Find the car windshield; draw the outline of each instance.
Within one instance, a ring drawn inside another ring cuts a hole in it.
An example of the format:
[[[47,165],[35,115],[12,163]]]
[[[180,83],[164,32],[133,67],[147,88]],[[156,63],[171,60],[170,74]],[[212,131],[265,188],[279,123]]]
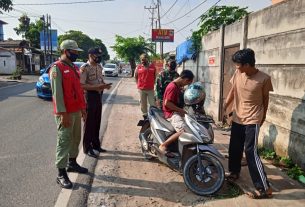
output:
[[[115,65],[111,64],[107,64],[103,67],[108,68],[116,68]]]

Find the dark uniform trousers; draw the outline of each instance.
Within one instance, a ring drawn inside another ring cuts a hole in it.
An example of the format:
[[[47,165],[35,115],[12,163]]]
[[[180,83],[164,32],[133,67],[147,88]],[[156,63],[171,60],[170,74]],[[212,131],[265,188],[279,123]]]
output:
[[[233,122],[232,125],[230,141],[229,150],[229,171],[235,173],[239,173],[241,169],[241,161],[244,148],[245,150],[246,158],[251,178],[254,185],[256,189],[261,190],[267,190],[269,187],[269,183],[266,176],[265,171],[257,151],[257,141],[260,127],[259,124],[255,124],[243,125]]]
[[[83,147],[84,153],[87,153],[89,149],[99,149],[100,147],[99,133],[101,121],[102,105],[101,97],[101,93],[100,93],[96,91],[87,91],[86,95],[87,105],[87,118],[84,127],[85,128],[84,132],[83,143]]]

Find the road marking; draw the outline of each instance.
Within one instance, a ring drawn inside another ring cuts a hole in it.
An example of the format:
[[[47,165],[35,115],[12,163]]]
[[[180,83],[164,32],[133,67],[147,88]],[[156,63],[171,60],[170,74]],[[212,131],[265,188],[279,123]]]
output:
[[[55,207],[65,207],[67,206],[71,195],[73,190],[67,189],[62,188],[62,189],[58,196],[57,200],[55,204]],[[109,95],[105,101],[105,103],[103,106],[102,114],[104,114],[104,112],[108,107],[111,104],[109,103],[112,97],[115,93],[117,90],[123,79],[121,79],[117,84],[116,86]],[[82,166],[86,156],[81,149],[77,158],[77,162]],[[77,179],[78,175],[77,173],[69,173],[69,177],[72,183],[75,183]]]

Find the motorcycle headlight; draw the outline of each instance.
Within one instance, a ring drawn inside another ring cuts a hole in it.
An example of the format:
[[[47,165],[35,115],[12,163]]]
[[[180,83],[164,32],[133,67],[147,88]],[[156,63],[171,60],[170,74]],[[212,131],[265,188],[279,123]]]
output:
[[[42,84],[44,84],[45,81],[44,81],[43,77],[39,77],[39,82]]]
[[[195,120],[191,118],[189,118],[190,125],[189,125],[192,130],[196,136],[201,138],[204,144],[205,143],[211,143],[213,141],[213,137],[210,136],[207,129],[203,126],[200,124]]]

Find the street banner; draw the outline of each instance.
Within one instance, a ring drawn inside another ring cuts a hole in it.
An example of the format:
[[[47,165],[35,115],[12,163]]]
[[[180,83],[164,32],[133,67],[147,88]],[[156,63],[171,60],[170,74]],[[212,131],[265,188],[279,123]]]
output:
[[[51,44],[52,46],[52,51],[57,51],[58,45],[58,43],[57,30],[51,30],[51,38],[43,31],[40,32],[40,42],[41,50],[44,50],[44,46],[46,46],[46,50],[48,50],[48,48],[51,52]],[[50,43],[49,43],[49,39],[51,39]],[[49,44],[49,48],[48,45],[48,43]]]
[[[155,42],[174,42],[174,30],[172,29],[152,29],[152,41]]]

